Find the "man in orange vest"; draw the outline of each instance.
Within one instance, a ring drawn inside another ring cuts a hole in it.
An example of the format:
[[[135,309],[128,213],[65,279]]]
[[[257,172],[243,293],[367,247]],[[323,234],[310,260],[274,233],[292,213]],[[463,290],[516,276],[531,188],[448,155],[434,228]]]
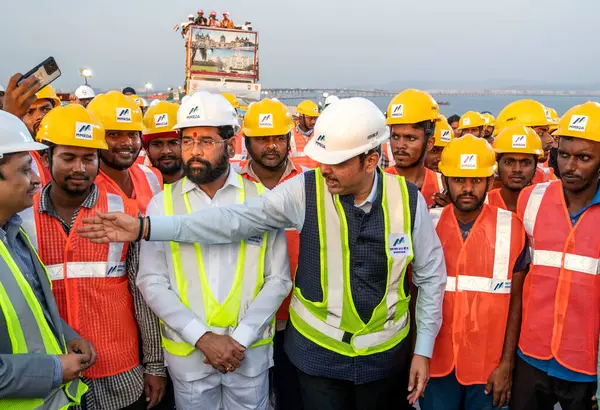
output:
[[[230,29],[234,29],[235,27],[234,23],[233,22],[230,17],[230,13],[227,11],[226,10],[223,14],[223,18],[220,23],[220,27],[223,28]]]
[[[434,195],[442,191],[440,174],[425,167],[424,164],[426,152],[433,148],[436,123],[439,118],[439,108],[437,103],[428,93],[413,89],[408,89],[395,96],[390,103],[387,110],[387,123],[390,128],[390,146],[396,166],[386,168],[385,172],[402,176],[418,187],[429,207],[434,204]]]
[[[519,333],[522,286],[529,264],[529,257],[523,225],[516,214],[484,203],[487,191],[492,186],[497,165],[494,151],[484,139],[469,135],[452,140],[444,150],[439,167],[452,204],[441,210],[432,210],[434,223],[444,251],[447,270],[447,284],[444,298],[442,326],[436,340],[430,367],[431,377],[420,405],[422,410],[460,409],[463,402],[465,409],[489,410],[506,405],[510,397],[511,379]]]
[[[540,409],[553,408],[554,404],[560,403],[563,409],[590,409],[596,385],[600,312],[600,231],[597,224],[600,219],[600,103],[588,102],[566,112],[560,121],[556,133],[559,137],[558,164],[561,174],[561,181],[540,184],[524,189],[519,198],[517,212],[523,223],[531,246],[532,264],[524,284],[522,322],[512,394],[511,410]]]
[[[162,190],[162,177],[159,170],[135,163],[142,147],[141,133],[144,128],[141,111],[132,99],[116,91],[112,91],[105,94],[100,94],[88,105],[88,109],[98,116],[102,122],[106,132],[106,141],[109,149],[100,151],[100,173],[96,181],[97,185],[105,188],[109,192],[121,195],[125,198],[134,199],[143,215],[147,206],[153,196]]]
[[[517,124],[503,129],[494,140],[493,147],[497,155],[498,167],[498,175],[502,187],[491,190],[488,194],[489,204],[516,213],[518,196],[524,188],[531,184],[536,172],[538,159],[543,155],[542,142],[537,133],[531,128]]]
[[[241,163],[241,169],[240,173],[244,178],[263,184],[267,189],[271,189],[303,172],[302,168],[296,165],[288,157],[291,135],[294,125],[288,110],[281,102],[265,99],[260,102],[251,105],[245,115],[242,130],[250,160]],[[299,410],[303,408],[296,368],[292,365],[283,349],[285,330],[289,316],[290,295],[284,301],[277,313],[276,334],[274,338],[274,366],[272,370],[273,381],[277,409]],[[287,229],[286,234],[290,266],[290,273],[293,281],[298,263],[299,245],[299,232],[294,229]]]
[[[290,155],[293,159],[296,165],[303,166],[309,168],[314,168],[318,167],[318,163],[306,156],[304,152],[304,148],[313,135],[316,122],[320,114],[317,104],[310,100],[305,100],[298,105],[296,109],[296,113],[298,117],[298,124],[294,129],[293,137],[290,142],[291,147],[290,151]]]
[[[82,374],[89,389],[84,398],[86,410],[119,409],[142,409],[156,405],[164,395],[166,371],[164,367],[158,320],[144,301],[135,283],[138,271],[139,247],[135,244],[96,245],[80,237],[76,231],[82,220],[100,211],[119,210],[137,218],[139,212],[135,203],[94,184],[99,171],[99,150],[107,148],[102,126],[98,119],[80,105],[75,104],[53,109],[42,121],[36,139],[48,145],[47,164],[53,178],[35,199],[31,217],[35,227],[31,235],[37,245],[40,258],[47,267],[60,315],[73,329],[93,343],[98,353],[97,364]],[[139,348],[140,344],[143,348],[141,363]],[[142,339],[141,345],[138,338],[138,329]]]
[[[439,172],[438,165],[441,159],[441,155],[445,147],[451,140],[454,136],[453,130],[443,115],[440,115],[440,119],[437,121],[434,136],[434,144],[430,151],[427,151],[425,155],[424,162],[425,167],[435,172]]]

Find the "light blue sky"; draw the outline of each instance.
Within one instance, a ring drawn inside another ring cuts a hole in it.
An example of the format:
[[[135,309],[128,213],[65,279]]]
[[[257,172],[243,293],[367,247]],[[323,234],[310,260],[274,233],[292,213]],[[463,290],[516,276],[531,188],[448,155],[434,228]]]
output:
[[[395,86],[402,87],[417,83],[419,87],[474,88],[530,84],[548,88],[559,85],[600,84],[600,26],[597,21],[600,14],[600,0],[413,0],[240,0],[197,2],[186,0],[111,0],[83,1],[68,0],[19,2],[12,0],[2,0],[0,32],[2,55],[0,82],[5,85],[10,75],[17,71],[24,72],[51,54],[57,59],[64,75],[54,85],[67,91],[82,83],[78,73],[78,67],[91,67],[95,73],[90,85],[101,88],[118,88],[128,85],[141,89],[145,81],[151,81],[159,90],[183,83],[185,61],[183,40],[172,27],[201,6],[207,13],[214,8],[220,14],[227,7],[236,23],[249,19],[260,34],[261,83],[263,87],[288,86],[313,87]]]

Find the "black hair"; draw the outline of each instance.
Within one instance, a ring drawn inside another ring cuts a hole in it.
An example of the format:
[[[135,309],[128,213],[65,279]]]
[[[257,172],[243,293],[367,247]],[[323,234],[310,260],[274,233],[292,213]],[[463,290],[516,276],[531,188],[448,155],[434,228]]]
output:
[[[12,157],[17,153],[6,153],[8,154],[4,154],[0,155],[0,167],[1,167],[9,161],[11,157]],[[5,178],[0,168],[0,180],[4,180]]]
[[[421,129],[424,131],[425,137],[425,143],[427,143],[429,139],[433,137],[435,133],[435,121],[431,121],[428,120],[420,122],[414,124],[414,128],[417,129]]]
[[[217,127],[219,136],[221,136],[222,139],[226,141],[235,136],[235,132],[233,126],[219,126],[221,127]]]
[[[447,119],[447,121],[450,125],[451,124],[455,122],[459,122],[461,117],[455,114],[451,116]]]
[[[531,154],[534,158],[534,168],[537,168],[537,165],[539,161],[539,157],[537,155],[533,154]],[[496,156],[497,162],[499,163],[502,158],[504,154],[505,153],[498,153]]]
[[[133,94],[137,94],[133,88],[131,87],[125,87],[124,89],[123,87],[122,93],[124,94],[128,92],[132,93]]]
[[[372,155],[370,154],[376,153],[381,157],[382,150],[382,146],[380,145],[376,147],[371,149],[365,153],[362,153],[358,155],[361,167],[364,165],[367,156]]]

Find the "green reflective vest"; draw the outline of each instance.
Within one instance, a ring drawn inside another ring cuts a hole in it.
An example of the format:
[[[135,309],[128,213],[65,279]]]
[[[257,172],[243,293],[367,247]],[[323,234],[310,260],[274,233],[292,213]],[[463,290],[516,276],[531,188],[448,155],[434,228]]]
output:
[[[299,288],[294,289],[290,309],[290,318],[295,328],[304,336],[320,346],[340,354],[351,357],[368,355],[385,351],[395,346],[405,338],[409,331],[409,304],[410,296],[405,293],[404,283],[407,267],[413,258],[411,230],[411,219],[407,186],[403,177],[382,173],[382,204],[384,216],[385,243],[388,265],[388,274],[386,295],[375,309],[368,324],[362,321],[354,305],[350,285],[350,251],[346,216],[338,195],[332,195],[325,191],[323,175],[316,169],[316,195],[320,245],[320,272],[323,301],[316,302],[306,299]]]

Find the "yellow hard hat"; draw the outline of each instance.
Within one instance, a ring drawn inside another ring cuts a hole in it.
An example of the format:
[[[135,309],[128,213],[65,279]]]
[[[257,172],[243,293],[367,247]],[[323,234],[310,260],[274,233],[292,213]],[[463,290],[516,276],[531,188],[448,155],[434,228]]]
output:
[[[494,127],[495,125],[495,119],[493,115],[489,113],[484,113],[480,115],[482,115],[485,121],[485,126]]]
[[[282,135],[286,135],[294,128],[294,124],[292,120],[291,115],[285,105],[280,102],[266,98],[257,103],[251,104],[243,119],[242,131],[245,136],[250,137],[260,137]]]
[[[105,131],[100,121],[95,114],[78,104],[71,104],[64,107],[58,107],[51,110],[41,121],[39,130],[36,136],[37,142],[45,142],[60,145],[99,149],[106,149],[108,148],[105,138]]]
[[[498,134],[493,143],[493,147],[496,153],[514,153],[531,154],[539,156],[543,155],[542,143],[541,139],[533,129],[519,124],[515,124],[509,127],[506,127]]]
[[[445,147],[452,140],[454,133],[452,127],[448,123],[445,116],[441,115],[440,114],[440,118],[436,124],[434,138],[434,146]]]
[[[150,106],[146,112],[143,118],[144,127],[143,134],[148,135],[158,134],[172,131],[177,122],[177,113],[179,108],[178,104],[165,101],[160,101],[154,105]]]
[[[558,128],[558,123],[560,119],[560,118],[556,110],[552,108],[548,107],[547,108],[549,112],[552,123],[549,127],[549,132],[552,133]]]
[[[476,137],[471,134],[467,134],[459,138],[455,138],[451,140],[442,152],[438,168],[443,175],[449,177],[489,177],[493,175],[497,167],[495,151],[485,139]]]
[[[42,99],[48,99],[52,101],[54,107],[58,107],[61,106],[61,101],[59,97],[57,95],[54,89],[51,85],[47,85],[36,93],[37,100]]]
[[[437,121],[439,118],[439,107],[437,101],[430,95],[426,92],[414,89],[407,89],[398,94],[393,98],[388,106],[386,123],[389,125],[404,124],[414,124],[425,121]]]
[[[469,111],[464,114],[460,117],[458,129],[462,130],[464,129],[477,128],[486,125],[485,119],[483,115],[478,112],[473,111]]]
[[[559,122],[555,135],[576,138],[580,138],[597,142],[600,142],[600,103],[589,101],[586,103],[573,107],[562,116]]]
[[[306,100],[297,105],[296,112],[299,115],[304,115],[310,117],[319,117],[320,113],[317,104],[310,100]]]
[[[515,101],[507,105],[499,114],[496,120],[496,127],[494,135],[498,134],[502,128],[515,124],[521,124],[529,127],[548,126],[553,124],[549,110],[543,105],[535,100],[527,99]]]
[[[143,103],[142,98],[134,94],[132,95],[126,96],[132,99],[139,108],[143,107]]]
[[[87,108],[96,114],[103,124],[105,130],[130,131],[142,131],[144,128],[141,109],[136,104],[133,99],[117,91],[111,91],[105,94],[99,94],[90,102]]]
[[[239,101],[235,95],[231,93],[223,92],[221,95],[226,98],[233,107],[235,109],[239,109],[240,107]]]

